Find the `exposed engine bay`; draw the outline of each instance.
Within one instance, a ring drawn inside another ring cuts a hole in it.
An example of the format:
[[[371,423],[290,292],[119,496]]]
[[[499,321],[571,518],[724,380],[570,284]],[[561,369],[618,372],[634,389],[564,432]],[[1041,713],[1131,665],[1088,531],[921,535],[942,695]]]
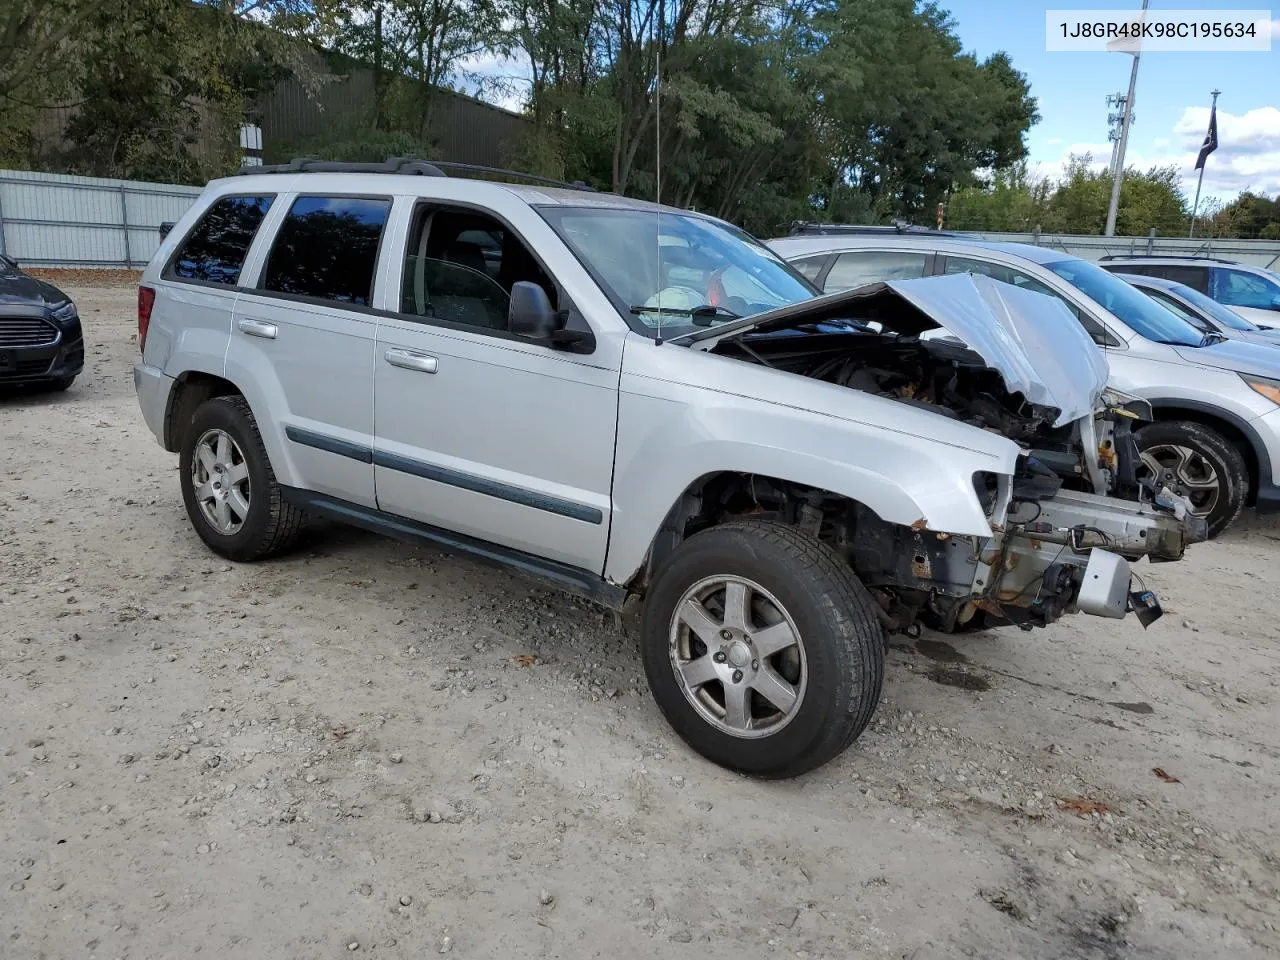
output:
[[[1206,522],[1192,516],[1188,501],[1138,478],[1139,454],[1132,434],[1133,422],[1152,418],[1147,403],[1105,389],[1106,367],[1092,342],[1074,346],[1094,368],[1092,393],[1080,390],[1085,377],[1070,368],[1072,356],[1044,359],[1049,376],[1039,381],[1037,363],[1023,361],[1029,345],[1008,336],[987,339],[987,360],[906,299],[887,294],[928,280],[877,284],[860,300],[842,302],[840,314],[782,317],[715,340],[709,351],[887,398],[1008,437],[1023,449],[1014,476],[975,475],[975,492],[991,520],[991,537],[973,537],[887,523],[865,507],[841,498],[748,476],[745,487],[705,492],[721,502],[703,505],[720,514],[765,513],[799,525],[839,550],[880,603],[885,627],[910,632],[922,622],[947,631],[980,624],[1045,625],[1072,611],[1119,618],[1134,610],[1145,625],[1159,616],[1159,606],[1148,590],[1132,591],[1130,560],[1177,561],[1188,544],[1207,539]],[[1052,395],[1043,382],[1057,374],[1058,394],[1075,404],[1074,418],[1056,406],[1033,402],[1007,384],[1021,375],[1030,392]],[[1030,294],[1052,305],[1050,320],[1075,325],[1075,320],[1052,298]],[[965,318],[973,331],[977,317]],[[951,282],[970,278],[931,278]]]

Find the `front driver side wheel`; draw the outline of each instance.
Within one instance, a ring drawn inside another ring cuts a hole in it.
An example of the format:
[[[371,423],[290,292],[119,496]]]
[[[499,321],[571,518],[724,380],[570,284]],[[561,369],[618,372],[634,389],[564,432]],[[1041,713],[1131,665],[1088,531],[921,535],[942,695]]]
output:
[[[863,731],[878,704],[884,672],[885,638],[869,594],[839,555],[827,545],[784,524],[748,521],[728,523],[696,534],[680,544],[655,579],[645,601],[641,624],[642,659],[653,696],[670,724],[692,748],[723,767],[762,777],[791,777],[823,765],[843,751]]]

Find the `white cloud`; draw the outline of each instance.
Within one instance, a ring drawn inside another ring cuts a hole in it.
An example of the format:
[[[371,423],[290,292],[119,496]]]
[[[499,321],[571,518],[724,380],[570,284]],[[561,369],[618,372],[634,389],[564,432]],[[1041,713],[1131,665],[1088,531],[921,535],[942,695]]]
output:
[[[1219,146],[1206,163],[1202,196],[1229,200],[1245,189],[1272,195],[1280,194],[1280,108],[1267,106],[1237,115],[1220,109],[1217,114]],[[1208,127],[1210,108],[1205,106],[1187,107],[1173,126],[1170,137],[1156,137],[1147,145],[1130,144],[1126,155],[1125,166],[1146,169],[1153,166],[1176,166],[1181,173],[1184,192],[1194,194],[1197,175],[1194,165]],[[1046,160],[1036,165],[1038,174],[1054,179],[1060,176],[1069,156],[1090,153],[1095,169],[1105,169],[1111,156],[1111,144],[1103,142],[1077,142],[1064,147],[1056,158]]]

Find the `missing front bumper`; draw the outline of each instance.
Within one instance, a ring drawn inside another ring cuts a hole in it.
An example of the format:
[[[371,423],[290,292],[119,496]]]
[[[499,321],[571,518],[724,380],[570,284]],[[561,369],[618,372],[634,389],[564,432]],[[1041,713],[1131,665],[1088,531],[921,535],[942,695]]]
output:
[[[1014,503],[1005,536],[986,541],[974,577],[975,606],[1012,622],[1047,624],[1070,612],[1118,619],[1135,610],[1145,627],[1160,616],[1159,602],[1149,590],[1133,591],[1130,562],[1146,557],[1154,562],[1180,560],[1188,544],[1208,538],[1203,520],[1187,515],[1180,518],[1147,504],[1063,490],[1050,499]]]

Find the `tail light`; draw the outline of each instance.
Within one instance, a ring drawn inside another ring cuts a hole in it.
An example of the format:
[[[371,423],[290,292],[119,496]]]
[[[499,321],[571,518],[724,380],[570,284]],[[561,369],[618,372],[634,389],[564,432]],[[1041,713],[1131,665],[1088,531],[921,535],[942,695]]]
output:
[[[138,343],[140,352],[144,351],[145,343],[155,299],[155,289],[141,285],[138,289],[138,302],[137,306],[138,320]]]

